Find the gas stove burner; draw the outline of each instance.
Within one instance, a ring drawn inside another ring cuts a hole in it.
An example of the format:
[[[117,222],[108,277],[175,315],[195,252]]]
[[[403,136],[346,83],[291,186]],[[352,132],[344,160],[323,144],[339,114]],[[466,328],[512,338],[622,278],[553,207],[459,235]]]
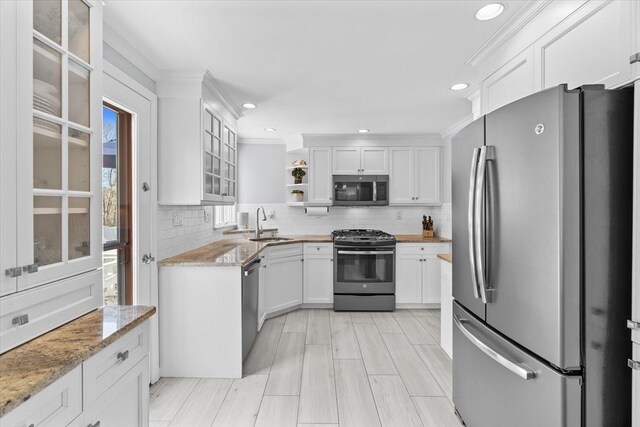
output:
[[[332,232],[332,237],[334,241],[347,242],[372,242],[381,241],[392,242],[396,240],[394,236],[379,230],[365,229],[343,229],[341,230],[336,230]]]

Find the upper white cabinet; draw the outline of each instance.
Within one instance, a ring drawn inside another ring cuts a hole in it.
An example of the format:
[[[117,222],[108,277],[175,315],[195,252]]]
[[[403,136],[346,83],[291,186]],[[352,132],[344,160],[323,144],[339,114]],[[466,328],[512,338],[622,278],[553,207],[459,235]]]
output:
[[[333,147],[333,175],[356,175],[360,174],[371,175],[380,175],[389,173],[388,160],[388,147]]]
[[[390,205],[430,205],[442,203],[441,190],[441,147],[395,147],[389,149],[390,165]]]
[[[307,203],[311,205],[332,205],[332,186],[332,147],[311,147],[309,150],[309,191]]]
[[[533,54],[530,49],[523,52],[515,57],[482,82],[481,89],[481,101],[483,114],[486,114],[494,110],[519,99],[528,96],[534,92],[534,77]]]
[[[2,235],[0,247],[0,295],[10,294],[98,268],[101,263],[101,160],[101,108],[102,20],[100,4],[78,0],[59,2],[36,1],[2,2],[0,14],[2,35],[0,43],[2,62],[0,70],[2,131],[0,190],[2,201],[0,209],[0,231]]]
[[[570,89],[586,84],[602,84],[609,88],[617,87],[632,82],[640,76],[640,2],[624,0],[591,0],[578,5],[568,2],[565,7],[559,2],[548,2],[543,8],[553,9],[555,24],[539,19],[532,19],[526,28],[519,33],[493,54],[495,60],[485,62],[492,65],[481,71],[485,76],[480,85],[480,101],[482,114],[486,114],[511,102],[543,89],[566,83]],[[520,52],[514,56],[504,54],[509,51]],[[542,34],[528,40],[524,38],[533,34]]]
[[[578,10],[566,20],[539,39],[534,45],[536,69],[536,82],[541,85],[535,89],[545,89],[565,82],[572,88],[585,84],[603,84],[607,87],[613,87],[631,80],[633,72],[630,56],[638,51],[637,40],[634,40],[632,25],[637,32],[639,26],[637,9],[638,5],[631,1],[618,1],[600,2],[592,1]]]
[[[158,195],[160,204],[171,205],[231,204],[237,201],[237,132],[235,126],[240,114],[235,107],[218,87],[213,77],[208,73],[194,75],[172,74],[158,82],[158,140],[159,184]]]

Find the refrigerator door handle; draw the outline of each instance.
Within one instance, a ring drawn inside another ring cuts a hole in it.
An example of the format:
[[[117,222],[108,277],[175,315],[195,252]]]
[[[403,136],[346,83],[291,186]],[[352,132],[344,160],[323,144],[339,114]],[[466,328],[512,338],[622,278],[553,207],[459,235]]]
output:
[[[482,221],[483,217],[482,212],[484,205],[484,197],[486,180],[485,176],[488,146],[483,146],[480,151],[475,189],[474,218],[475,261],[477,269],[477,280],[482,302],[486,304],[488,300],[487,296],[482,245],[484,232]]]
[[[455,314],[453,318],[455,324],[458,328],[465,336],[472,343],[479,349],[498,363],[523,379],[528,380],[535,378],[536,373],[525,365],[523,364],[517,364],[509,360],[487,345],[474,335],[469,329],[463,325],[468,322],[466,319],[461,319]]]
[[[476,179],[478,164],[478,160],[480,152],[480,148],[475,148],[473,152],[471,165],[469,182],[468,209],[468,233],[469,251],[471,274],[474,297],[479,298],[478,284],[476,275],[477,273],[476,261],[474,245],[474,238],[475,234],[474,230],[474,207],[476,184]]]

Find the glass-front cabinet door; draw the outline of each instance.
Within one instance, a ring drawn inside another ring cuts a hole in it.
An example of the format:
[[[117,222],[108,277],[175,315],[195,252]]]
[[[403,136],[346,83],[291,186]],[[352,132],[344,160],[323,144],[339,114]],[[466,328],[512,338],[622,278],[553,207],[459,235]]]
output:
[[[23,66],[24,82],[18,89],[18,184],[18,257],[24,273],[18,278],[18,290],[25,289],[100,267],[101,234],[100,236],[101,116],[100,63],[101,59],[101,28],[100,5],[82,0],[36,0],[32,2],[22,2],[18,15],[30,22],[29,31],[18,38],[18,45],[27,38],[32,45],[32,53],[21,62],[18,51],[18,67]]]
[[[237,132],[229,126],[225,124],[224,129],[223,160],[223,187],[222,191],[223,201],[231,202],[236,200],[236,187],[237,181],[236,177],[237,171]]]
[[[203,138],[204,142],[203,163],[203,200],[208,201],[217,201],[220,197],[222,186],[222,123],[219,117],[209,108],[205,106],[204,113],[204,133]]]

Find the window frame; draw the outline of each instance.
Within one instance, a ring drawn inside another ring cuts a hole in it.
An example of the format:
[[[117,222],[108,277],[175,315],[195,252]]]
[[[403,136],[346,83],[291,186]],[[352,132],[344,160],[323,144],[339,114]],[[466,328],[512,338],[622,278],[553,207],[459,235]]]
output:
[[[224,229],[237,228],[237,204],[233,204],[231,205],[218,205],[214,206],[213,213],[213,227],[215,230]],[[219,222],[218,220],[221,216],[223,218],[223,222]],[[228,221],[224,222],[228,214],[229,216]]]

